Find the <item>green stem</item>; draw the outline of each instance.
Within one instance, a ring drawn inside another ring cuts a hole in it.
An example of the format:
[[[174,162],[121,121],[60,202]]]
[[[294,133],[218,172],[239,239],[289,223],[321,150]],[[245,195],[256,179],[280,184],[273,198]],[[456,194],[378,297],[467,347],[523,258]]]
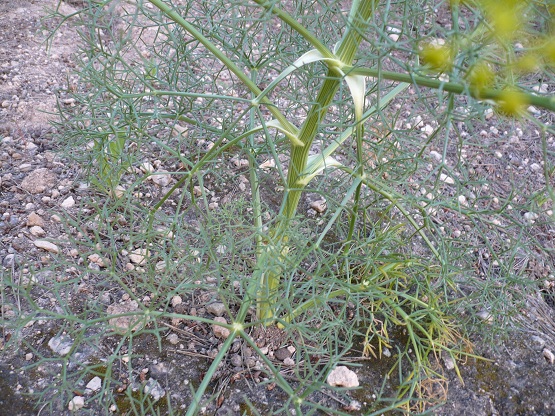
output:
[[[256,96],[262,92],[255,83],[251,81],[250,77],[222,52],[219,48],[188,22],[177,12],[161,0],[147,0],[161,10],[164,14],[188,32],[197,40],[201,43],[222,63],[234,74],[238,77],[249,90]],[[264,97],[261,101],[268,109],[272,115],[291,131],[294,131],[294,129],[286,118],[270,100]]]
[[[285,23],[290,26],[293,30],[302,36],[316,49],[328,58],[335,58],[334,54],[323,44],[319,40],[315,35],[308,30],[285,11],[276,6],[276,2],[270,2],[266,0],[253,0],[253,1],[278,17]]]
[[[257,166],[255,154],[255,150],[254,135],[252,134],[248,137],[249,143],[248,156],[252,203],[253,208],[254,224],[256,231],[255,237],[257,258],[260,257],[262,246],[262,239],[261,235],[263,226],[262,220],[260,192],[259,181],[257,173]],[[249,114],[249,130],[252,131],[255,129],[255,121],[257,109],[251,106]],[[251,71],[252,82],[256,84],[257,75],[257,71],[254,67]]]
[[[142,93],[122,94],[118,94],[118,98],[124,99],[131,98],[153,97],[156,96],[169,96],[192,97],[198,97],[207,99],[212,100],[226,100],[249,103],[253,100],[244,98],[222,95],[203,93],[196,93],[176,91],[166,90],[151,90],[151,91]]]
[[[241,331],[234,329],[222,345],[218,353],[204,376],[202,381],[198,388],[188,409],[186,416],[192,416],[198,414],[198,408],[201,403],[202,397],[208,386],[219,365],[225,357],[233,342]]]
[[[451,82],[445,82],[437,79],[426,77],[412,73],[401,73],[379,70],[375,68],[351,67],[344,67],[343,69],[346,74],[355,74],[402,82],[409,83],[453,93],[460,94],[465,94],[477,99],[484,100],[499,100],[504,92],[497,89],[481,89],[478,91],[464,84]],[[555,111],[555,96],[540,96],[529,93],[524,93],[529,104],[547,109],[551,111]]]
[[[275,228],[272,236],[275,240],[269,244],[257,263],[257,267],[253,281],[260,285],[258,289],[258,317],[268,324],[274,319],[277,290],[283,270],[279,264],[284,252],[287,251],[287,232],[291,220],[295,215],[305,185],[299,184],[299,180],[306,168],[310,148],[314,139],[334,97],[342,81],[341,74],[335,69],[330,67],[324,82],[297,136],[304,146],[292,146],[285,194],[281,212],[282,218]],[[374,0],[355,0],[352,5],[348,26],[338,48],[339,57],[344,65],[351,65],[362,37],[362,33],[374,9]],[[296,30],[298,25],[297,21],[286,20],[285,14],[278,14],[282,20]]]

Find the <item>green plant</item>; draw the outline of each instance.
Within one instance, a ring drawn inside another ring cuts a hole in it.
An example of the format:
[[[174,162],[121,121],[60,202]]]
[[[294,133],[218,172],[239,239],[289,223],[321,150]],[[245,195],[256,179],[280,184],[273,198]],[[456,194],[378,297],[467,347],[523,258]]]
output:
[[[453,132],[457,96],[494,103],[502,114],[521,117],[529,105],[555,110],[552,98],[519,87],[520,67],[551,71],[551,37],[518,16],[546,15],[541,2],[513,2],[499,15],[494,2],[450,2],[453,26],[442,43],[423,32],[413,40],[406,35],[426,19],[426,2],[381,3],[370,0],[354,0],[346,16],[326,1],[310,6],[323,12],[331,23],[324,27],[303,22],[302,11],[312,9],[302,2],[280,3],[263,0],[210,5],[152,0],[122,13],[123,29],[110,43],[98,42],[100,30],[117,32],[118,19],[102,14],[114,1],[89,2],[89,13],[105,18],[86,23],[82,33],[88,47],[87,61],[82,64],[83,77],[95,85],[94,98],[81,96],[84,113],[67,115],[66,137],[81,135],[94,141],[91,158],[96,164],[97,182],[113,192],[127,170],[138,163],[123,161],[131,152],[152,146],[173,161],[174,171],[153,172],[147,168],[145,175],[169,174],[179,179],[153,202],[144,216],[145,240],[156,248],[157,230],[169,201],[178,200],[171,232],[178,233],[180,212],[189,189],[191,203],[211,207],[203,185],[206,175],[221,176],[221,159],[233,151],[248,156],[252,223],[246,241],[254,241],[254,249],[244,243],[254,263],[241,279],[245,287],[241,298],[222,289],[221,296],[235,306],[232,324],[223,325],[231,331],[195,394],[188,415],[196,413],[209,382],[237,336],[257,352],[298,413],[315,387],[293,388],[249,336],[246,329],[256,324],[277,324],[310,338],[303,332],[356,304],[356,324],[364,325],[365,351],[370,354],[389,346],[391,327],[405,327],[408,343],[399,351],[400,397],[394,406],[411,409],[422,379],[438,377],[428,358],[445,353],[455,357],[468,352],[450,313],[460,300],[453,278],[458,270],[430,218],[434,210],[445,207],[472,218],[487,214],[487,209],[469,209],[452,200],[430,202],[432,198],[414,197],[402,186],[426,148],[407,141],[407,148],[399,150],[391,137],[398,114],[389,106],[413,87],[426,105],[422,87],[431,89],[445,110],[429,140]],[[284,194],[278,209],[264,221],[263,184],[258,167],[261,154],[274,160]],[[304,193],[317,190],[328,198],[328,213],[314,230],[298,217],[297,209]],[[526,51],[533,55],[535,66],[524,52],[512,48],[513,34],[507,30],[515,19],[530,36]],[[130,36],[133,28],[156,27],[156,40],[145,39],[146,51]],[[124,202],[113,202],[122,210],[144,183],[143,174],[129,185]],[[201,319],[147,309],[143,312],[148,319]],[[397,46],[388,35],[388,18],[396,21],[405,40]],[[221,237],[212,229],[204,240],[207,257],[217,264],[213,240]],[[414,253],[406,244],[416,234],[422,239],[421,252]],[[321,380],[331,367],[309,369],[307,374]],[[448,177],[449,167],[442,163],[432,172],[439,178]],[[315,274],[305,266],[306,259],[318,262]],[[463,10],[469,28],[461,30],[458,23]],[[341,333],[331,323],[323,334]],[[274,43],[265,44],[256,37],[268,35]],[[470,100],[472,110],[478,113],[481,103]],[[214,266],[223,275],[230,270],[222,264]],[[79,124],[79,118],[95,121],[91,126]],[[249,319],[250,307],[256,306],[256,318]],[[385,160],[403,160],[393,168]],[[334,192],[330,184],[342,186],[342,193]],[[158,288],[152,273],[149,287]],[[234,19],[231,26],[224,25],[230,14]],[[207,62],[195,69],[195,60]],[[177,287],[188,287],[189,282],[176,283]],[[279,20],[279,30],[270,26]]]

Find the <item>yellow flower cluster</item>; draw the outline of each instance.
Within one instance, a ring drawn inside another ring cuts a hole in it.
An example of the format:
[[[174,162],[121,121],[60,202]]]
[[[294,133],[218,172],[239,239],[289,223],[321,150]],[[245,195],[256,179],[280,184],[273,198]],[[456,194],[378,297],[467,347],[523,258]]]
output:
[[[529,104],[527,95],[512,87],[508,87],[502,91],[497,101],[498,103],[498,108],[499,112],[505,115],[513,117],[518,117],[523,115],[526,111],[526,109]]]
[[[437,39],[421,46],[419,54],[422,64],[434,71],[443,73],[448,72],[452,69],[454,60],[455,52],[450,46],[440,42]]]
[[[483,16],[482,24],[477,26],[473,32],[462,35],[459,39],[459,45],[463,51],[468,44],[472,51],[477,42],[481,42],[480,57],[474,62],[470,63],[465,77],[470,90],[475,96],[480,97],[485,90],[501,85],[507,85],[495,99],[500,113],[511,116],[519,116],[524,114],[529,102],[526,94],[514,86],[517,76],[555,68],[555,17],[549,22],[549,16],[555,16],[555,6],[549,6],[549,1],[534,0],[449,0],[451,7],[467,7],[474,11],[480,10]],[[452,63],[458,52],[454,52],[454,48],[444,46],[440,49],[421,48],[420,57],[429,67],[439,71],[446,71],[452,68]],[[539,15],[544,23],[547,16],[547,27],[538,22]],[[461,57],[461,66],[464,67],[465,58]]]

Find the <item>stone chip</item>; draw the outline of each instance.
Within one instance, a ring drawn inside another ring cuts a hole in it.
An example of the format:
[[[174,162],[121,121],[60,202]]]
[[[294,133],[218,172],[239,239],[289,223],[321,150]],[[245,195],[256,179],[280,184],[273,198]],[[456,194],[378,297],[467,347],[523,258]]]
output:
[[[48,241],[42,240],[36,240],[33,242],[36,247],[52,253],[58,254],[60,250],[58,246]]]
[[[345,387],[350,388],[359,386],[359,383],[357,374],[345,366],[339,366],[330,372],[327,378],[327,383],[331,386]]]
[[[115,317],[110,319],[109,323],[113,330],[121,334],[125,334],[128,330],[135,331],[140,329],[145,325],[141,316],[137,316],[141,311],[136,300],[127,300],[125,302],[108,306],[107,311],[108,315],[116,315],[137,312],[136,315],[131,315]]]
[[[55,185],[57,178],[56,174],[52,172],[47,168],[40,168],[35,170],[25,177],[20,185],[21,189],[32,194],[42,193],[51,188]]]

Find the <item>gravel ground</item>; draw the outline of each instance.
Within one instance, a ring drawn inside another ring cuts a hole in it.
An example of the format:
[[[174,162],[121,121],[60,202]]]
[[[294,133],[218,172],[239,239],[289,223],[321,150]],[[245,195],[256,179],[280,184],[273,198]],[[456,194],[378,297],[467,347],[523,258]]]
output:
[[[57,33],[48,53],[43,45],[48,32],[41,27],[44,6],[58,4],[53,0],[5,0],[0,3],[0,219],[0,262],[3,281],[37,281],[44,289],[51,279],[75,279],[76,285],[67,285],[66,300],[69,309],[78,313],[82,304],[94,300],[107,307],[109,313],[132,311],[137,307],[125,292],[107,289],[101,293],[90,292],[94,282],[77,276],[80,262],[87,261],[102,268],[103,258],[84,256],[73,244],[77,231],[60,220],[66,216],[77,218],[80,202],[92,192],[80,182],[79,171],[58,154],[49,122],[57,105],[70,106],[75,104],[65,93],[76,81],[72,59],[78,37],[74,29],[64,25]],[[508,337],[494,336],[495,342],[483,342],[481,337],[475,336],[475,353],[491,361],[468,360],[460,365],[463,385],[445,356],[440,365],[448,377],[448,403],[436,410],[436,415],[555,415],[555,315],[552,286],[525,300],[518,320],[522,328]],[[98,379],[79,380],[74,398],[60,398],[46,387],[59,381],[62,370],[55,362],[44,362],[30,370],[21,370],[34,362],[38,356],[47,357],[67,354],[73,343],[53,321],[32,321],[17,334],[11,334],[9,321],[19,315],[17,292],[2,289],[3,344],[16,335],[26,341],[6,344],[0,369],[0,414],[65,414],[99,391]],[[182,413],[191,398],[190,383],[194,384],[202,377],[225,334],[220,327],[198,324],[194,327],[183,326],[183,322],[166,322],[170,334],[162,340],[161,349],[155,337],[144,336],[134,341],[136,380],[128,379],[125,371],[117,372],[124,388],[138,382],[149,383],[151,396],[170,394]],[[205,410],[207,414],[229,415],[240,414],[245,410],[245,395],[264,413],[285,400],[283,393],[259,382],[264,379],[248,346],[238,342],[213,388],[218,399]],[[482,159],[476,166],[476,171],[492,169],[496,172],[500,195],[507,175],[521,182],[527,193],[532,193],[542,179],[539,148],[533,129],[518,129],[508,138],[499,126],[485,124],[480,135],[498,146],[498,158]],[[220,317],[225,316],[225,308],[209,294],[173,296],[170,304],[174,312]],[[102,362],[103,357],[118,348],[122,357],[128,353],[115,338],[100,345],[84,342],[69,370],[79,362]],[[294,351],[284,334],[277,332],[260,336],[272,360],[291,366]],[[553,258],[539,256],[526,264],[530,274],[538,278],[547,278],[554,270]],[[36,290],[29,293],[41,308],[59,308],[64,306],[46,290]],[[322,404],[346,408],[349,404],[324,392],[318,398]],[[547,223],[539,240],[552,249],[554,226]],[[375,367],[368,363],[358,370],[361,383],[371,380]],[[143,253],[132,251],[123,264],[140,267]],[[45,391],[52,406],[35,405],[37,397],[26,393]],[[444,224],[456,237],[465,231],[464,224]],[[476,246],[477,271],[489,264]],[[141,324],[122,318],[113,327]],[[93,405],[77,414],[101,414]],[[67,12],[73,5],[61,2]],[[120,414],[126,414],[123,406],[118,406]],[[429,155],[432,162],[438,151]]]

